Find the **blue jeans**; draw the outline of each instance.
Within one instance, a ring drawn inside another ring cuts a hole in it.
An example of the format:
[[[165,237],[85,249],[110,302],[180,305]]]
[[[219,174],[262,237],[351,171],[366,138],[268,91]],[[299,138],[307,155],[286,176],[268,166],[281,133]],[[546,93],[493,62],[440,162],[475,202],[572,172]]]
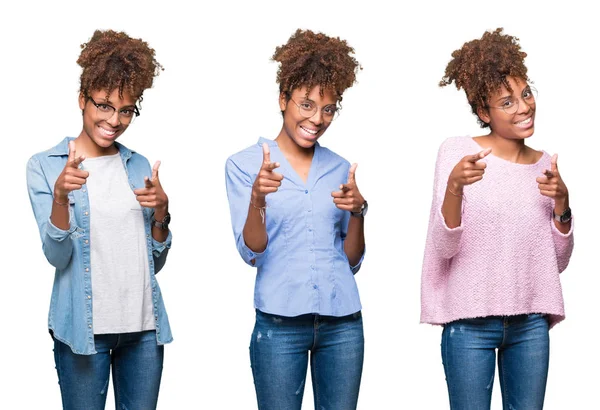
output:
[[[310,351],[311,370],[315,409],[340,410],[356,409],[363,365],[364,343],[362,317],[360,312],[342,317],[323,316],[310,314],[293,317],[285,317],[268,314],[256,310],[256,322],[250,345],[250,356],[259,410],[300,410],[302,401]]]
[[[164,346],[157,345],[156,332],[152,331],[118,334],[95,335],[94,339],[97,353],[92,355],[75,355],[69,346],[55,339],[54,355],[64,410],[104,410],[109,382],[110,366],[113,371],[113,383],[116,406],[118,410],[156,409],[162,371]]]
[[[502,317],[490,317],[458,320],[445,325],[442,335],[442,358],[449,392],[450,406],[452,410],[483,410],[490,409],[495,370],[496,348],[498,351],[498,366],[503,405],[503,410],[535,410],[543,408],[549,360],[549,344],[548,323],[544,315],[531,314]]]

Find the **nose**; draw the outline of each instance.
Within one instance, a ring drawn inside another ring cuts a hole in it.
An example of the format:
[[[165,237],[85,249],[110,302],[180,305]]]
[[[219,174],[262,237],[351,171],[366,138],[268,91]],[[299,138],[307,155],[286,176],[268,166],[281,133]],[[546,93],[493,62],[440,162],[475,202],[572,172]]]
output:
[[[107,119],[106,120],[107,123],[114,127],[117,127],[120,123],[119,112],[116,110],[115,109],[112,115],[112,116]]]
[[[521,114],[525,114],[529,112],[532,108],[530,106],[535,104],[535,102],[529,103],[522,97],[520,97],[518,101],[518,108],[517,113]]]
[[[323,116],[322,111],[321,109],[317,109],[315,113],[310,119],[311,122],[316,125],[321,125],[323,122]]]

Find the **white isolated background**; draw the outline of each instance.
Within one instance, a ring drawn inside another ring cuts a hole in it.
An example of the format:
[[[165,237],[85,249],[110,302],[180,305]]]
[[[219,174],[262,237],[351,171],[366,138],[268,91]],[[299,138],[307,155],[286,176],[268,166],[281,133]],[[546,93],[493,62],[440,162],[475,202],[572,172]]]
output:
[[[252,302],[255,271],[243,263],[234,246],[224,180],[225,158],[257,141],[259,136],[274,138],[282,125],[277,103],[276,64],[269,60],[276,46],[283,44],[297,28],[307,28],[347,39],[365,69],[357,75],[359,83],[345,93],[342,113],[320,142],[358,165],[357,183],[370,204],[366,230],[368,251],[364,265],[356,277],[363,305],[366,351],[359,409],[448,409],[447,393],[440,353],[441,328],[419,324],[421,264],[431,198],[433,170],[438,146],[448,136],[481,134],[462,92],[437,86],[452,51],[491,28],[501,27],[520,38],[530,75],[539,91],[535,134],[529,142],[535,148],[559,154],[558,165],[570,191],[576,223],[576,246],[569,268],[561,275],[568,319],[551,331],[551,361],[545,409],[598,409],[598,291],[600,287],[598,254],[597,157],[600,146],[598,128],[598,33],[591,2],[416,2],[406,5],[375,1],[168,2],[105,1],[85,2],[5,2],[0,8],[0,79],[2,210],[0,310],[3,314],[1,409],[60,409],[60,396],[50,338],[46,329],[53,270],[45,260],[26,191],[25,164],[31,155],[55,145],[65,136],[77,136],[82,126],[77,102],[80,44],[88,40],[96,28],[123,30],[150,43],[165,69],[144,96],[142,115],[119,140],[154,161],[161,159],[160,179],[170,199],[174,240],[168,263],[158,276],[176,341],[167,346],[159,404],[162,409],[256,409],[248,349],[254,318]],[[308,381],[302,409],[312,409],[312,390]],[[492,409],[501,409],[499,381],[495,383]],[[114,408],[111,391],[106,408]]]

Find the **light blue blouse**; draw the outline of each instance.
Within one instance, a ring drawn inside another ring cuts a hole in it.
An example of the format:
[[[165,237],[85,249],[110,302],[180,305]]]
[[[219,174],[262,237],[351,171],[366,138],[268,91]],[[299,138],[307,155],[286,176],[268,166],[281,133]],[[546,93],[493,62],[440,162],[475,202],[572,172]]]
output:
[[[263,312],[291,317],[309,313],[333,316],[344,316],[362,310],[354,275],[359,270],[362,260],[355,266],[350,266],[343,248],[351,213],[337,209],[330,194],[339,189],[339,185],[347,182],[350,165],[348,161],[317,143],[307,181],[305,184],[288,162],[275,141],[261,138],[256,144],[228,158],[226,165],[226,184],[234,235],[239,253],[247,264],[257,267],[254,301],[255,307]],[[266,224],[268,239],[267,248],[261,253],[254,252],[246,246],[243,236],[243,230],[247,216],[252,186],[263,161],[262,145],[265,141],[270,147],[271,161],[280,163],[280,167],[275,171],[285,176],[278,191],[267,195]]]

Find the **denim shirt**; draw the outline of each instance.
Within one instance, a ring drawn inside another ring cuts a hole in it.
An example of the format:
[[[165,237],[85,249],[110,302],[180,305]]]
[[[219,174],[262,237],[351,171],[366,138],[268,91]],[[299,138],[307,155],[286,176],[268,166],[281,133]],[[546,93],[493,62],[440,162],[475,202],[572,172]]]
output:
[[[55,182],[67,163],[68,155],[68,142],[74,139],[67,137],[52,149],[34,155],[27,163],[27,181],[29,196],[41,237],[43,252],[48,261],[56,268],[49,313],[48,325],[55,338],[68,345],[74,353],[86,355],[95,354],[92,308],[92,295],[90,255],[90,209],[86,185],[68,194],[70,228],[66,230],[59,229],[50,220]],[[152,291],[153,311],[155,321],[157,344],[164,344],[172,341],[172,336],[160,289],[155,276],[165,264],[172,237],[171,231],[163,244],[153,239],[151,232],[151,222],[154,209],[143,208]],[[122,145],[115,142],[127,174],[131,190],[144,187],[144,176],[151,176],[151,168],[147,159]]]
[[[331,193],[338,190],[340,185],[347,182],[350,164],[343,158],[317,143],[306,183],[301,179],[288,162],[275,141],[261,138],[258,143],[230,157],[226,163],[226,181],[233,231],[239,253],[246,263],[257,268],[254,297],[254,306],[262,312],[291,317],[309,313],[332,316],[344,316],[362,310],[354,275],[359,269],[363,259],[355,266],[351,266],[343,248],[351,213],[335,207]],[[247,246],[243,237],[243,230],[248,213],[252,187],[263,161],[262,146],[265,142],[270,146],[271,161],[280,163],[280,167],[274,171],[285,176],[277,192],[266,195],[266,226],[268,241],[266,249],[260,253],[254,252]]]

